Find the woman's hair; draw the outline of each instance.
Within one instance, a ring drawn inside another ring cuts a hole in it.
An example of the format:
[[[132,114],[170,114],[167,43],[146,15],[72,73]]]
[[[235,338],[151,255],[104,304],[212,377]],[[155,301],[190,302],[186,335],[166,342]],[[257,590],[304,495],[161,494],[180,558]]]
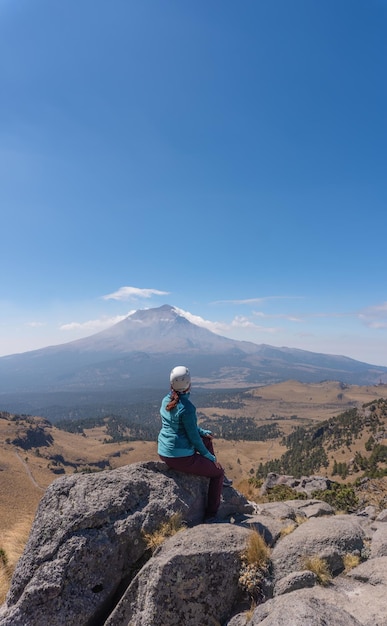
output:
[[[177,406],[180,397],[180,393],[171,388],[170,395],[170,401],[166,406],[166,410],[169,411]]]

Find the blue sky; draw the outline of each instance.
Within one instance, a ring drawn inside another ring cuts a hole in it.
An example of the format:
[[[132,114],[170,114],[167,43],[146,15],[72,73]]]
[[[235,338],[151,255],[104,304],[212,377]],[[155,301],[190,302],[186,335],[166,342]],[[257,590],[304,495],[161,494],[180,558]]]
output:
[[[188,313],[198,323],[232,338],[346,356],[387,366],[386,198],[387,132],[387,0],[200,0],[185,3],[180,0],[65,0],[0,0],[0,197],[2,232],[0,251],[0,356],[66,342],[94,333],[123,318],[133,309],[171,304]]]

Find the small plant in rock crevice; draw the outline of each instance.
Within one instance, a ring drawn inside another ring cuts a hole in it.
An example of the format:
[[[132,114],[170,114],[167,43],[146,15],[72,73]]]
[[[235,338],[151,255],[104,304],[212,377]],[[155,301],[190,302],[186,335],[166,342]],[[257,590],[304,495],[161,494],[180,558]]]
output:
[[[358,555],[350,553],[344,555],[343,559],[344,571],[346,573],[348,572],[359,565],[361,561],[361,557]]]
[[[160,525],[160,527],[151,533],[142,532],[142,535],[148,548],[153,552],[158,547],[169,537],[186,528],[182,521],[182,517],[181,513],[175,513],[167,520]]]
[[[249,538],[246,548],[241,556],[241,568],[238,581],[241,588],[248,594],[252,601],[257,602],[263,599],[264,595],[263,589],[265,580],[268,574],[270,562],[270,550],[263,538],[257,531],[253,530]]]
[[[280,534],[281,537],[284,537],[292,533],[297,527],[298,526],[294,523],[291,523],[281,529]]]
[[[312,556],[306,557],[303,560],[303,566],[308,570],[312,572],[316,575],[318,582],[323,586],[328,586],[332,579],[332,575],[327,564],[326,560],[316,555]]]
[[[293,521],[285,527],[282,528],[280,532],[281,537],[283,537],[290,534],[299,526],[309,520],[308,519],[305,515],[297,515],[294,521]]]

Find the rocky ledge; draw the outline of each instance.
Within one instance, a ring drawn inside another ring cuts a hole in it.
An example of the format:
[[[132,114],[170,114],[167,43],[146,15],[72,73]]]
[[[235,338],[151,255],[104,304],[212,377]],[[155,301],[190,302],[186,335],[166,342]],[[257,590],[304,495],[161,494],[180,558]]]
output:
[[[14,573],[5,604],[0,609],[0,626],[119,626],[246,626],[322,626],[328,624],[339,626],[384,626],[387,622],[387,510],[379,511],[373,506],[349,515],[337,515],[327,503],[312,499],[254,504],[234,489],[225,486],[217,523],[202,524],[208,480],[171,471],[163,463],[150,461],[94,474],[77,474],[56,479],[46,491],[39,505],[27,545]],[[252,569],[246,583],[246,565],[243,556],[254,530],[260,534],[270,548],[269,561],[261,571]],[[179,512],[186,527],[166,540],[152,552],[146,540]],[[318,570],[309,564],[314,560],[325,565],[330,578],[323,580]]]

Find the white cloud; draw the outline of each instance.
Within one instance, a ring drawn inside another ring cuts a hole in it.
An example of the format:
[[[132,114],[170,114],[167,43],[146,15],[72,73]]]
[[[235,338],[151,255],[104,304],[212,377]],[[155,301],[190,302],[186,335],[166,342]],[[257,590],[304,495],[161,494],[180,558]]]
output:
[[[231,325],[232,327],[243,328],[254,328],[257,326],[246,317],[244,316],[237,316],[232,320]]]
[[[169,295],[169,292],[162,291],[154,289],[138,288],[129,286],[125,286],[120,288],[116,291],[110,294],[102,296],[102,299],[107,300],[113,299],[114,300],[126,300],[144,298],[150,298],[155,295],[156,296]]]
[[[45,326],[45,323],[41,322],[33,321],[26,323],[27,326],[33,328],[37,328]]]
[[[128,314],[119,316],[111,317],[105,317],[100,319],[90,320],[81,323],[79,322],[73,322],[66,324],[60,325],[60,330],[67,331],[79,331],[77,330],[86,331],[97,331],[102,330],[111,326],[123,320],[133,312],[129,312]]]
[[[216,333],[220,333],[225,330],[228,326],[227,324],[220,322],[213,321],[207,320],[199,316],[191,314],[191,313],[177,307],[174,307],[177,312],[188,320],[192,323]]]
[[[243,329],[247,328],[269,333],[277,332],[280,329],[260,326],[251,321],[246,317],[240,316],[236,316],[230,323],[224,322],[206,320],[201,317],[190,313],[181,309],[174,307],[176,311],[187,319],[192,323],[205,328],[215,333],[220,334],[228,333],[238,328]]]
[[[232,320],[231,325],[231,329],[240,328],[246,328],[261,332],[268,333],[274,333],[279,331],[281,329],[274,327],[267,327],[258,325],[253,322],[248,318],[243,316],[237,316]]]

